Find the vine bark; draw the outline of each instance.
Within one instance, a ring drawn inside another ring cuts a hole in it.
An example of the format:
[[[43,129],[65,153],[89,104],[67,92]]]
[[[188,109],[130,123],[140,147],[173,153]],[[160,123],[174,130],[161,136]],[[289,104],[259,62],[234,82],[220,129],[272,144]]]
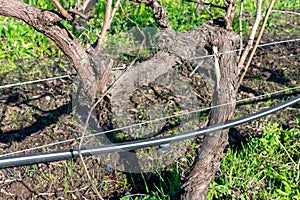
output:
[[[64,18],[57,13],[52,11],[42,10],[16,0],[0,0],[0,15],[16,18],[23,21],[48,37],[53,40],[72,62],[78,73],[84,95],[87,99],[87,104],[94,102],[94,99],[105,90],[105,86],[109,76],[112,65],[112,61],[101,56],[101,52],[89,51],[90,49],[83,48],[79,41],[60,23]],[[153,72],[151,79],[160,76],[162,71],[170,69],[174,63],[179,63],[190,62],[189,58],[193,57],[199,50],[204,55],[211,53],[214,46],[218,48],[219,52],[223,52],[234,49],[238,46],[239,39],[238,34],[210,24],[204,24],[197,29],[181,33],[176,33],[172,30],[168,21],[168,15],[164,7],[159,4],[157,0],[132,0],[138,3],[144,3],[153,9],[153,15],[162,31],[157,39],[161,49],[150,62],[156,60],[153,65],[157,65],[156,69],[159,73]],[[192,170],[183,187],[182,199],[206,199],[209,185],[220,166],[219,161],[227,141],[227,131],[220,131],[215,133],[211,133],[207,135],[199,151]],[[238,77],[238,72],[237,67],[238,59],[236,54],[227,54],[218,57],[218,61],[220,69],[220,82],[214,86],[213,104],[217,105],[235,101],[236,97],[236,88]],[[213,109],[211,113],[209,125],[225,122],[234,114],[235,104],[231,104],[226,106]],[[125,98],[129,91],[136,89],[133,83],[127,80],[131,77],[138,77],[135,75],[128,74],[123,77],[124,81],[118,81],[124,85],[116,85],[111,93],[112,97],[118,99]],[[196,65],[201,65],[200,60]],[[166,59],[168,62],[160,62]]]

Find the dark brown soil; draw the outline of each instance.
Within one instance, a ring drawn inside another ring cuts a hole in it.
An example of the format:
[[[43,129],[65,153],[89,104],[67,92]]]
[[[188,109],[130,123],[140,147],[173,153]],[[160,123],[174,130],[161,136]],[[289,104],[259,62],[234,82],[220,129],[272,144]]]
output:
[[[70,139],[77,137],[81,127],[73,118],[71,112],[71,79],[64,79],[4,89],[0,89],[1,94],[0,101],[0,155],[59,141]],[[79,159],[74,161],[64,161],[21,167],[17,167],[0,170],[0,199],[97,199],[93,191]],[[300,41],[259,48],[239,92],[238,99],[248,98],[288,88],[299,86],[300,80]],[[102,195],[106,199],[117,199],[127,193],[145,193],[144,180],[149,181],[149,189],[155,189],[152,184],[160,178],[154,174],[148,173],[142,177],[138,175],[131,175],[108,168],[96,158],[90,157],[85,159],[92,178]],[[299,103],[289,108],[250,123],[241,125],[230,130],[230,145],[237,145],[249,135],[260,135],[264,126],[269,123],[280,123],[285,128],[293,127],[296,123],[295,118],[300,115]],[[276,104],[300,93],[300,89],[297,89],[263,98],[237,104],[236,117],[247,115]],[[299,38],[300,34],[298,18],[293,18],[287,15],[285,24],[277,24],[275,33],[270,27],[262,42],[264,43],[281,40]],[[1,85],[9,83],[24,81],[31,77],[38,78],[45,78],[45,75],[27,68],[19,71],[1,75],[0,79]],[[77,141],[71,141],[66,143],[27,152],[27,153],[52,151],[57,150],[75,148],[79,145]],[[57,66],[53,66],[48,69],[51,76],[74,73],[71,67],[64,68]],[[183,168],[181,172],[181,179],[188,170]],[[189,163],[184,158],[180,161]],[[163,176],[170,176],[166,171]],[[140,114],[134,111],[136,115]]]

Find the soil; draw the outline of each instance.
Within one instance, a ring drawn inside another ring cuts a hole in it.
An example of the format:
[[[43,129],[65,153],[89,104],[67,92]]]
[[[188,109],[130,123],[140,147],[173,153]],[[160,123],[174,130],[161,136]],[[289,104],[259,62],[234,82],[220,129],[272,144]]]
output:
[[[49,81],[21,86],[1,89],[0,106],[0,154],[5,154],[59,141],[71,139],[78,137],[81,130],[81,125],[75,121],[72,115],[71,103],[72,79],[66,78],[53,81]],[[35,165],[9,168],[0,170],[0,199],[97,199],[80,160],[76,159]],[[300,80],[300,41],[259,48],[252,62],[251,66],[239,91],[238,99],[248,98],[280,90],[299,86]],[[149,189],[155,189],[154,184],[160,177],[152,173],[138,174],[132,175],[111,168],[105,165],[99,158],[87,157],[85,161],[94,182],[105,199],[117,199],[124,196],[128,193],[145,193],[144,180],[148,183]],[[271,123],[278,123],[288,130],[297,124],[295,119],[300,113],[300,105],[298,104],[289,108],[255,121],[235,127],[230,130],[230,145],[238,145],[249,136],[259,136],[262,132],[264,125]],[[300,88],[283,93],[279,93],[271,96],[237,104],[236,117],[244,116],[274,105],[300,93]],[[276,30],[268,28],[267,33],[264,37],[262,43],[298,38],[300,37],[299,23],[296,16],[284,15],[285,23],[275,22]],[[46,67],[39,61],[34,63],[31,68],[21,69],[17,72],[2,74],[0,78],[1,85],[28,80],[28,78],[45,78],[45,74],[35,70],[34,66]],[[25,153],[46,152],[78,147],[78,141],[74,140],[65,143],[27,152]],[[47,68],[48,72],[51,76],[74,73],[71,67],[52,66]],[[174,109],[175,100],[171,98],[163,98],[156,101],[171,101],[170,106]],[[145,99],[137,100],[143,96],[136,95],[134,101],[137,105],[139,101],[150,102],[153,100]],[[137,110],[133,109],[132,114],[143,119],[142,113]],[[183,168],[180,173],[182,181],[188,169]],[[184,158],[179,158],[181,162],[185,162],[189,165],[193,162]],[[153,96],[156,91],[152,88],[147,88]],[[171,175],[167,172],[161,172],[164,178]],[[199,92],[201,91],[200,86],[195,86]],[[195,144],[199,144],[201,140],[196,140]],[[47,58],[54,60],[58,58]]]

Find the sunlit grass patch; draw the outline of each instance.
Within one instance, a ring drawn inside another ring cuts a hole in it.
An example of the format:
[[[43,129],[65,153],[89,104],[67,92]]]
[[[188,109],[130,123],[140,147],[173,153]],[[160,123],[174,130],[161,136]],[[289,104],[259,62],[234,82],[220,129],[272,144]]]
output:
[[[299,173],[300,155],[300,133],[299,126],[289,130],[284,130],[277,124],[271,124],[265,127],[263,135],[259,138],[249,138],[247,143],[243,144],[241,149],[234,148],[230,148],[226,156],[221,160],[221,169],[219,177],[216,181],[211,184],[210,188],[209,197],[214,198],[259,199],[297,199],[300,195],[299,183],[300,181]]]

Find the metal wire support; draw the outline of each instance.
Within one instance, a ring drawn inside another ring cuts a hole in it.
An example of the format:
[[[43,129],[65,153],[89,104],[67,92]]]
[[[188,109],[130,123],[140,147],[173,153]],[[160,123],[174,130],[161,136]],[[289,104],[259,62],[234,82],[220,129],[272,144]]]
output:
[[[136,141],[113,144],[87,149],[80,149],[82,156],[89,156],[99,154],[105,154],[109,153],[127,151],[148,147],[156,146],[189,139],[217,131],[226,129],[245,123],[258,119],[285,108],[299,102],[300,100],[300,95],[287,101],[271,107],[256,113],[243,117],[220,124],[193,131],[182,133],[176,135],[166,136],[156,138],[140,140]],[[0,168],[5,168],[12,167],[42,163],[63,160],[74,158],[78,158],[79,156],[78,150],[63,150],[65,151],[60,151],[44,153],[32,154],[19,156],[5,157],[0,159]]]
[[[102,135],[111,133],[117,131],[139,126],[150,123],[157,122],[161,120],[164,120],[176,117],[197,113],[224,106],[229,105],[235,103],[239,103],[248,101],[256,99],[262,98],[273,95],[298,89],[300,89],[300,86],[295,86],[297,87],[289,88],[272,92],[253,97],[246,98],[231,102],[228,102],[224,104],[216,105],[191,111],[178,114],[164,117],[147,121],[142,122],[125,126],[121,127],[111,130],[95,133],[94,133],[90,135],[86,135],[85,138],[88,138]],[[67,139],[69,140],[64,140],[43,145],[25,149],[0,155],[0,158],[14,155],[24,153],[29,151],[36,150],[53,146],[70,142],[81,139],[81,137],[76,137],[78,138]]]
[[[24,82],[16,83],[5,85],[0,86],[0,89],[12,87],[19,86],[23,85],[37,83],[52,80],[54,80],[66,78],[70,78],[70,77],[75,75],[76,74],[72,74],[70,75],[64,75],[56,77],[41,79],[36,80],[32,81],[28,81]],[[296,39],[285,40],[272,42],[258,45],[258,47],[263,47],[286,43],[296,42],[300,41],[300,38],[296,38]],[[233,53],[238,52],[244,49],[245,48],[239,48],[241,49],[237,49],[225,52],[220,52],[219,55],[223,55]],[[212,55],[208,55],[196,57],[190,58],[193,59],[202,59],[214,57],[214,54],[210,54]],[[130,67],[127,66],[122,67],[112,68],[112,71],[125,70]]]

